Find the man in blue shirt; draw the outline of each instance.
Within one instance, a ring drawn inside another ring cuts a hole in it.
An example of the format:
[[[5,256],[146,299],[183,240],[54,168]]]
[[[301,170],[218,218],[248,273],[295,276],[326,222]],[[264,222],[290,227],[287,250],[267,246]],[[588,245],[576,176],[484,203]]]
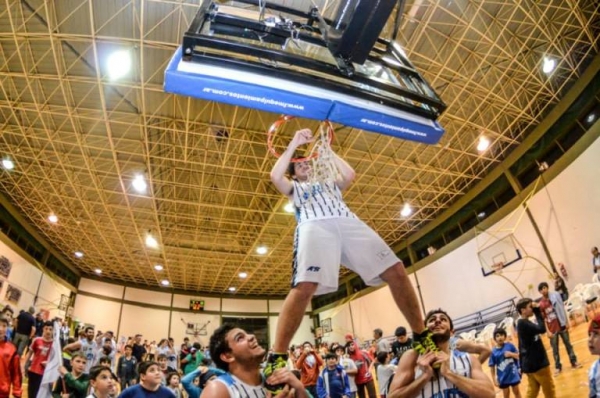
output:
[[[336,353],[329,353],[325,355],[326,365],[318,379],[317,388],[318,398],[349,398],[351,393],[350,392],[349,379],[342,366],[338,365],[338,359]]]
[[[521,380],[519,368],[519,353],[517,349],[513,344],[506,342],[507,334],[505,330],[501,328],[497,328],[494,332],[494,340],[496,344],[489,359],[489,364],[494,385],[502,389],[505,397],[510,395],[509,391],[512,390],[514,396],[517,398],[521,397],[519,386]]]
[[[140,384],[129,387],[120,393],[119,398],[175,398],[174,393],[166,387],[162,385],[162,372],[158,363],[154,361],[147,361],[139,364],[139,368]]]

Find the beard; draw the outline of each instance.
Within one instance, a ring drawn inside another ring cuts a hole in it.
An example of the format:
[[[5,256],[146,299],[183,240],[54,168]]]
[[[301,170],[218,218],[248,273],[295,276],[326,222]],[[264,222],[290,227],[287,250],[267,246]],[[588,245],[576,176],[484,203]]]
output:
[[[447,330],[447,331],[443,333],[439,333],[435,334],[435,332],[432,336],[432,339],[436,345],[439,345],[440,343],[444,343],[448,341],[449,341],[451,334],[450,330]]]

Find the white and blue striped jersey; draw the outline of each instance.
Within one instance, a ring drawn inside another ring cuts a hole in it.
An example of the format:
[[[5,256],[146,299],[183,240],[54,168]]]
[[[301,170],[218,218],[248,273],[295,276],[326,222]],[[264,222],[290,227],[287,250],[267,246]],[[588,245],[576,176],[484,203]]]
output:
[[[307,182],[299,182],[293,179],[293,200],[296,211],[296,217],[298,224],[311,220],[338,218],[358,218],[348,207],[343,200],[341,191],[335,182],[328,182],[311,184]]]
[[[449,381],[436,372],[437,378],[434,376],[424,387],[421,391],[420,398],[468,398],[468,396]],[[452,372],[464,377],[470,378],[472,366],[469,354],[452,349],[450,359],[450,368]],[[415,379],[421,376],[422,372],[418,367],[415,371]]]
[[[90,342],[85,338],[80,339],[81,345],[81,351],[85,357],[87,362],[86,363],[86,367],[84,371],[85,375],[89,373],[91,368],[94,364],[94,360],[97,349],[97,344],[95,340],[93,340]]]
[[[230,398],[266,398],[266,390],[262,384],[257,386],[252,386],[245,383],[230,373],[225,374],[220,376],[215,380],[224,384],[228,388]]]
[[[589,387],[590,391],[589,396],[591,398],[600,398],[600,359],[595,361],[591,367],[588,374],[589,382]]]

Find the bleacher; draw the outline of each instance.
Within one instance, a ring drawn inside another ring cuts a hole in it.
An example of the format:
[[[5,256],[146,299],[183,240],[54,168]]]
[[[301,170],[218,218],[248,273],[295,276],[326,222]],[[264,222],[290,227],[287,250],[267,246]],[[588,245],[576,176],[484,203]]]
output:
[[[453,320],[455,334],[458,335],[463,332],[471,331],[475,329],[478,333],[487,325],[493,323],[498,324],[508,317],[516,318],[516,297],[511,298],[511,299],[503,301],[492,306],[462,317]]]

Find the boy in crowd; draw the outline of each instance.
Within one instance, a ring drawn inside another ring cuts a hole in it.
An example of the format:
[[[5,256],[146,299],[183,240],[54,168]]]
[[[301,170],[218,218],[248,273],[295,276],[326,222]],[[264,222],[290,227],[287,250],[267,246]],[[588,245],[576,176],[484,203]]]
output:
[[[260,369],[266,350],[259,345],[254,335],[246,333],[245,331],[230,324],[222,324],[211,336],[209,345],[211,358],[217,367],[227,373],[208,384],[204,389],[201,398],[266,398],[265,382],[286,385],[278,397],[286,397],[293,392],[295,398],[309,398],[300,380],[286,368],[277,369],[264,381]]]
[[[119,396],[121,398],[142,398],[146,397],[159,398],[175,398],[175,396],[171,390],[162,385],[162,371],[161,371],[158,363],[154,361],[146,361],[139,364],[140,383],[124,390],[123,390]]]
[[[549,292],[549,288],[547,282],[541,282],[538,287],[538,291],[542,294],[542,298],[539,302],[540,310],[546,324],[547,332],[552,349],[555,363],[555,375],[558,375],[562,370],[562,366],[560,361],[559,348],[559,337],[562,339],[569,357],[571,364],[574,369],[583,367],[578,363],[576,355],[570,342],[568,317],[566,313],[563,301],[561,295],[556,292]]]
[[[132,354],[132,345],[125,345],[125,354],[119,358],[117,366],[117,376],[120,382],[121,390],[125,390],[126,388],[136,384],[137,376],[137,360]]]
[[[345,349],[342,345],[337,345],[333,350],[338,357],[338,363],[342,366],[348,377],[349,382],[350,394],[349,398],[355,398],[357,393],[357,388],[355,380],[356,375],[358,371],[357,367],[353,360],[345,353]]]
[[[86,398],[112,398],[111,395],[114,391],[114,381],[112,373],[109,367],[102,366],[95,366],[90,369],[89,374],[89,379],[90,385],[94,392]]]
[[[20,398],[22,394],[22,376],[20,364],[20,359],[16,347],[6,339],[6,332],[10,322],[8,318],[2,316],[0,319],[0,397],[4,397],[8,398],[12,387],[13,397]]]
[[[394,357],[393,361],[394,365],[398,363],[402,355],[407,351],[412,348],[412,339],[408,337],[406,328],[401,326],[395,329],[395,334],[396,340],[391,345],[391,350]]]
[[[197,342],[195,342],[190,350],[190,352],[185,358],[181,360],[181,364],[184,374],[188,374],[201,365],[204,358],[201,348],[201,345]]]
[[[189,398],[199,398],[203,390],[207,384],[221,375],[225,374],[225,372],[219,369],[206,367],[207,366],[199,366],[197,369],[186,375],[181,379],[181,383]]]
[[[592,355],[600,355],[600,315],[598,315],[589,323],[588,334],[588,349]],[[590,392],[589,397],[592,398],[600,398],[600,358],[591,365],[588,376]]]
[[[61,366],[60,371],[62,378],[57,381],[52,392],[52,396],[55,398],[85,398],[89,387],[89,377],[83,373],[86,367],[86,359],[82,352],[77,352],[71,355],[71,369],[70,373],[65,366]]]
[[[9,306],[11,305],[6,305],[2,310],[1,314],[0,312],[0,317],[4,317],[7,321],[9,323],[6,331],[5,338],[6,341],[12,341],[14,332],[12,325],[14,313],[13,308]]]
[[[538,304],[527,298],[523,298],[517,302],[516,308],[521,318],[517,322],[517,330],[519,341],[520,359],[522,371],[528,377],[527,397],[537,397],[541,387],[545,398],[556,398],[555,384],[550,369],[550,364],[541,337],[546,331],[545,324]],[[528,319],[533,315],[535,315],[537,322],[536,324]]]
[[[390,364],[390,354],[386,352],[379,352],[377,355],[377,360],[379,364],[377,368],[377,381],[378,379],[380,398],[386,398],[389,387],[390,384],[397,367],[394,365]]]
[[[182,398],[183,394],[182,395],[182,390],[180,384],[180,377],[178,373],[174,372],[171,372],[167,375],[166,380],[166,387],[174,394],[176,398]]]
[[[317,388],[317,394],[318,398],[349,398],[351,393],[349,386],[349,379],[342,366],[338,365],[338,359],[336,353],[329,353],[325,355],[325,366],[318,379]]]
[[[49,358],[53,343],[53,324],[51,321],[47,321],[42,324],[42,336],[34,338],[30,346],[25,363],[31,360],[32,357],[31,365],[28,370],[28,397],[36,397],[40,387],[46,364]]]
[[[507,334],[505,330],[501,328],[497,328],[494,332],[494,340],[496,344],[489,359],[489,365],[491,372],[492,379],[495,386],[500,388],[503,392],[503,398],[509,398],[511,389],[515,398],[521,398],[519,386],[521,380],[519,362],[519,353],[516,347],[509,342],[506,342]]]

